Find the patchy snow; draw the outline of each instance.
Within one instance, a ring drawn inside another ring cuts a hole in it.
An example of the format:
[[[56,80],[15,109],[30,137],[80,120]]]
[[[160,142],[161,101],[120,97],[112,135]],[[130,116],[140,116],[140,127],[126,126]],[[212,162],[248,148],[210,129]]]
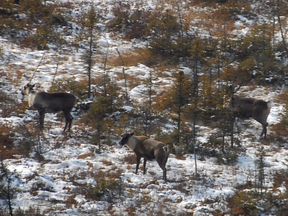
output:
[[[247,121],[249,125],[242,135],[241,145],[247,150],[240,154],[237,164],[233,166],[225,165],[217,165],[215,157],[203,157],[201,160],[197,159],[197,166],[200,177],[197,181],[194,177],[195,155],[188,154],[182,159],[177,159],[175,155],[171,154],[167,163],[167,177],[170,181],[166,183],[162,180],[162,171],[156,162],[147,162],[148,171],[145,176],[140,169],[138,174],[134,174],[136,164],[128,165],[122,158],[133,153],[117,144],[119,140],[115,140],[112,146],[105,146],[105,151],[100,154],[95,153],[96,146],[82,139],[83,133],[78,129],[78,125],[74,124],[72,128],[74,132],[67,136],[62,134],[63,122],[57,120],[55,114],[46,114],[44,123],[49,122],[51,126],[44,131],[45,137],[41,140],[45,161],[41,162],[30,158],[8,159],[5,163],[11,171],[16,171],[23,181],[16,181],[12,184],[22,190],[14,203],[14,208],[20,208],[26,210],[31,206],[38,206],[42,211],[51,208],[51,203],[53,203],[54,213],[58,215],[88,215],[94,214],[105,215],[109,214],[109,208],[113,209],[116,215],[128,215],[127,209],[134,206],[137,210],[137,215],[146,215],[146,210],[151,208],[155,212],[160,211],[178,214],[194,212],[194,215],[209,215],[209,206],[202,203],[206,199],[221,198],[233,194],[235,186],[243,184],[249,179],[253,179],[253,173],[255,169],[255,155],[258,149],[262,144],[258,137],[262,126],[254,120]],[[3,49],[4,62],[0,62],[0,70],[2,75],[0,79],[0,89],[12,95],[18,101],[22,101],[21,88],[29,82],[42,56],[44,61],[39,67],[32,82],[40,84],[40,90],[47,90],[50,86],[53,79],[58,53],[53,51],[39,51],[28,49],[21,49],[0,36],[0,45]],[[101,172],[113,172],[121,169],[121,178],[124,184],[122,193],[112,205],[108,200],[104,201],[86,200],[85,196],[76,190],[76,185],[96,185],[97,174]],[[275,99],[284,89],[275,90],[260,86],[248,92],[249,87],[243,88],[242,93],[247,96],[274,101],[267,121],[271,125],[278,123],[285,108],[284,104],[278,103]],[[59,67],[59,78],[75,77],[79,80],[83,79],[84,64],[82,58],[82,53],[73,51],[62,55],[63,61]],[[98,40],[98,45],[103,53],[106,53],[108,48],[114,52],[117,47],[124,51],[146,46],[146,44],[137,40],[133,40],[128,42],[111,36],[107,33],[100,36]],[[283,162],[288,154],[287,147],[274,153],[280,147],[275,143],[271,145],[263,145],[268,152],[274,152],[264,158],[267,164],[266,173],[285,168]],[[0,124],[15,128],[21,124],[29,124],[35,120],[36,111],[26,110],[24,116],[0,117]],[[148,78],[153,69],[141,64],[126,68],[126,73],[135,76],[139,79],[144,80]],[[239,16],[240,20],[235,23],[239,35],[246,35],[252,23],[244,17]],[[129,90],[129,94],[132,99],[140,102],[145,88],[145,84],[140,84]],[[165,71],[167,78],[160,78],[157,82],[161,84],[161,88],[168,87],[173,84],[172,71]],[[110,11],[113,1],[97,1],[89,0],[100,8],[107,5],[108,11],[105,18],[112,18]],[[198,141],[205,143],[211,132],[209,128],[201,126],[201,131]],[[77,194],[74,199],[76,203],[69,206],[66,202],[73,190]],[[96,64],[93,69],[93,77],[101,74],[102,66]],[[214,207],[225,211],[225,204],[220,202]],[[116,68],[111,70],[111,77],[122,71]],[[146,1],[147,7],[155,7],[155,1]],[[184,74],[191,74],[191,69],[183,67]],[[63,2],[82,2],[78,0],[57,0]],[[128,111],[134,110],[130,105],[122,108]],[[22,78],[18,78],[16,71],[23,72]],[[31,188],[38,188],[36,195],[31,192]],[[248,135],[252,135],[258,138],[252,141]],[[79,156],[86,154],[90,155],[83,159]],[[87,10],[88,4],[83,6],[82,10]],[[271,184],[271,179],[267,178],[267,185]],[[168,130],[175,126],[167,125]],[[80,15],[73,11],[74,16]],[[110,161],[109,165],[104,163]],[[1,205],[5,204],[0,200]],[[171,6],[167,5],[167,9]]]

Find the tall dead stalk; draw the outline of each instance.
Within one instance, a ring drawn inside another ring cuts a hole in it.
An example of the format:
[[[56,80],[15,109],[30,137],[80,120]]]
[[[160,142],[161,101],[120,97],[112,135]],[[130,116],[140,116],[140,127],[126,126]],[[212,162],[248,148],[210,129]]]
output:
[[[125,69],[124,61],[118,48],[116,48],[116,50],[118,54],[120,59],[121,59],[122,63],[122,72],[124,77],[125,93],[125,98],[127,103],[129,103],[129,100],[127,88],[127,80],[126,76]]]

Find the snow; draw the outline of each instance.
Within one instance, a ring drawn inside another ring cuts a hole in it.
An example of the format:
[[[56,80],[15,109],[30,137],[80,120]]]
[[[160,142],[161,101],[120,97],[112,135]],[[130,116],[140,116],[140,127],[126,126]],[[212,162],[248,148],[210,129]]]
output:
[[[45,132],[49,145],[45,147],[43,155],[46,161],[42,163],[36,160],[29,158],[10,159],[4,161],[10,171],[16,171],[24,181],[14,181],[12,185],[23,190],[18,196],[14,203],[14,208],[20,207],[26,211],[30,206],[37,205],[42,211],[51,207],[49,201],[54,200],[61,203],[55,204],[55,214],[60,215],[78,215],[84,212],[88,214],[95,212],[102,215],[108,214],[109,203],[105,201],[87,201],[84,195],[78,193],[74,199],[78,203],[69,208],[64,203],[71,194],[67,188],[74,189],[76,184],[96,185],[93,173],[97,173],[101,170],[107,172],[114,168],[122,170],[121,178],[125,185],[125,193],[127,197],[115,203],[113,208],[116,214],[127,215],[125,211],[128,207],[136,205],[135,200],[145,200],[145,195],[153,200],[138,208],[139,215],[145,215],[145,210],[151,207],[157,212],[161,209],[160,204],[164,206],[162,212],[168,212],[167,205],[178,215],[193,210],[194,215],[209,215],[209,207],[203,204],[203,200],[227,196],[234,193],[236,185],[244,184],[251,176],[255,168],[255,155],[261,144],[257,136],[260,134],[259,123],[253,120],[249,120],[249,128],[245,129],[241,145],[245,146],[246,151],[240,155],[237,164],[233,166],[216,164],[216,158],[204,156],[204,160],[197,160],[198,171],[201,177],[199,181],[193,178],[194,174],[195,158],[190,154],[184,155],[184,160],[177,159],[175,155],[171,154],[166,165],[168,170],[167,177],[171,182],[165,183],[162,179],[162,172],[156,162],[147,162],[148,171],[145,176],[140,169],[138,174],[134,174],[136,164],[129,165],[122,161],[123,156],[133,153],[118,145],[108,146],[105,152],[98,154],[94,151],[92,155],[81,160],[78,156],[90,153],[95,145],[83,141],[76,133],[69,136],[62,135],[63,123],[59,123],[54,114],[47,114],[45,121],[53,123],[53,127]],[[44,52],[28,49],[22,49],[18,46],[0,37],[0,45],[3,49],[5,61],[0,66],[3,75],[0,79],[0,83],[6,83],[9,79],[11,85],[0,86],[1,90],[12,93],[17,100],[21,101],[22,97],[20,90],[30,79],[44,54]],[[274,100],[284,89],[274,90],[259,86],[250,92],[247,96],[274,101],[268,119],[269,126],[280,122],[281,116],[285,109],[284,105]],[[53,78],[56,65],[55,62],[47,63],[59,54],[51,50],[45,52],[44,59],[33,81],[40,84],[42,90],[47,90]],[[77,81],[83,77],[82,73],[84,65],[81,58],[81,53],[64,54],[67,59],[58,68],[63,73],[57,77],[76,77]],[[147,46],[142,42],[135,40],[127,42],[117,38],[112,38],[108,33],[99,37],[98,45],[104,54],[108,48],[115,51],[116,47],[124,51]],[[285,168],[282,162],[287,158],[288,150],[285,148],[277,152],[273,151],[278,148],[277,143],[264,147],[274,153],[264,158],[267,164],[266,173]],[[25,117],[12,116],[0,118],[0,124],[15,128],[21,124],[34,121],[35,111],[25,111]],[[137,77],[142,80],[149,78],[149,73],[154,70],[142,64],[126,67],[126,73]],[[239,15],[240,20],[235,23],[237,35],[246,35],[253,22]],[[131,98],[140,102],[145,88],[143,83],[129,90]],[[166,71],[168,78],[161,78],[157,82],[161,83],[161,88],[172,86],[171,71]],[[207,141],[211,131],[208,127],[200,126],[202,133],[198,140],[203,143]],[[19,81],[16,71],[7,71],[12,65],[18,69],[25,68],[25,73]],[[37,196],[31,195],[29,191],[37,185],[43,185]],[[96,5],[109,5],[109,1],[91,1]],[[101,68],[96,65],[93,69],[95,76],[100,74]],[[185,74],[190,74],[192,69],[181,67]],[[247,137],[250,133],[256,136],[256,142]],[[148,7],[155,7],[153,1],[147,1]],[[130,105],[122,108],[128,111],[134,110]],[[220,203],[214,208],[225,208],[224,203]],[[62,143],[59,148],[52,148],[58,142]],[[113,165],[105,165],[104,160],[110,161]],[[82,178],[70,181],[74,175]],[[107,13],[105,18],[111,18],[112,14]],[[247,94],[247,89],[243,88],[242,93]],[[77,131],[77,125],[73,125],[73,130]],[[76,0],[70,0],[70,2],[79,2]],[[81,176],[81,173],[86,173],[86,176]],[[75,17],[77,13],[73,11]],[[104,25],[100,26],[104,30]],[[117,72],[115,67],[115,77]],[[46,140],[42,140],[43,145]]]

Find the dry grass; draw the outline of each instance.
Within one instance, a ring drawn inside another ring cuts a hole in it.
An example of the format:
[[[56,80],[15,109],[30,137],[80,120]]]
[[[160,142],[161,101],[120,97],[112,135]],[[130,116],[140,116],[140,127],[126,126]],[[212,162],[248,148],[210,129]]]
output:
[[[75,7],[74,4],[74,3],[67,1],[69,2],[62,2],[58,5],[61,7],[69,9],[73,9]]]
[[[105,160],[100,161],[106,166],[110,166],[114,164],[110,161],[106,160]]]
[[[281,94],[279,94],[275,100],[275,102],[282,103],[282,104],[286,104],[288,100],[288,90],[287,90]]]
[[[175,157],[176,155],[176,159],[181,160],[186,160],[186,158],[182,155],[176,154]]]
[[[138,49],[134,51],[128,51],[124,53],[120,53],[121,56],[123,60],[123,63],[122,62],[122,61],[119,55],[115,54],[114,56],[108,58],[107,63],[108,66],[114,67],[123,66],[123,64],[124,62],[124,66],[126,67],[138,65],[139,63],[143,64],[147,64],[147,63],[151,57],[151,53],[146,49]]]
[[[115,167],[113,168],[107,172],[107,177],[109,177],[111,179],[115,179],[120,178],[123,172],[123,170],[121,169],[117,169],[119,168]]]
[[[200,11],[199,13],[195,13],[195,11],[190,11],[185,17],[186,21],[186,25],[191,26],[191,24],[194,26],[201,28],[207,31],[207,32],[211,32],[213,36],[219,37],[223,37],[225,35],[223,34],[228,34],[235,30],[235,21],[233,20],[224,20],[222,16],[219,15],[217,11],[213,12],[209,11]],[[225,33],[223,27],[225,25]],[[212,30],[213,32],[210,31]]]
[[[73,195],[68,197],[66,201],[66,207],[68,208],[72,208],[73,206],[73,204],[76,209],[78,202],[75,200],[76,194]]]
[[[283,137],[288,137],[288,133],[287,121],[287,113],[284,113],[284,116],[283,116],[281,121],[277,124],[271,125],[269,125],[269,130],[270,130],[275,133],[274,134],[270,134],[270,138],[278,141],[279,142],[287,142],[287,140]],[[275,98],[273,98],[273,102],[275,103],[285,104],[287,107],[288,95],[288,91],[286,91],[281,94],[280,94]]]
[[[93,168],[94,167],[93,163],[89,162],[87,162],[88,167]]]
[[[281,136],[288,137],[288,127],[282,123],[277,123],[279,124],[270,125],[269,128],[271,131],[275,132],[275,135],[270,135],[271,139],[272,137],[276,140],[280,141],[280,137],[278,136]]]
[[[18,70],[14,73],[16,73],[17,80],[21,80],[22,78],[23,72]]]
[[[125,162],[129,164],[135,164],[136,162],[136,158],[135,154],[127,154],[122,160],[122,162]]]
[[[88,157],[92,157],[95,155],[91,152],[89,153],[83,154],[78,156],[78,159],[84,159]]]

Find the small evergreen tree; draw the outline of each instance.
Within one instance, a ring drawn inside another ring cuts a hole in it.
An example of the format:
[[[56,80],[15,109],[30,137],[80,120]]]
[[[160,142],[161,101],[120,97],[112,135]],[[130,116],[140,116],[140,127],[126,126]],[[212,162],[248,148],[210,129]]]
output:
[[[107,92],[105,96],[103,92],[102,96],[98,97],[97,101],[93,102],[85,119],[88,124],[97,131],[94,137],[94,142],[98,144],[99,148],[98,151],[101,152],[101,137],[104,135],[109,135],[111,131],[112,129],[113,131],[113,122],[114,122],[111,115],[114,112],[118,111],[123,104],[123,103],[122,99],[118,97],[119,95],[119,87],[109,79],[108,78],[109,82],[107,86]]]
[[[144,79],[143,83],[145,86],[145,88],[143,92],[141,93],[143,94],[145,99],[141,105],[139,105],[142,109],[143,116],[142,114],[143,121],[144,135],[150,134],[151,132],[152,121],[153,111],[152,105],[153,99],[153,95],[155,95],[155,93],[154,89],[157,84],[156,85],[156,81],[159,79],[155,76],[155,73],[151,71],[149,72],[149,76],[145,81]]]
[[[276,13],[279,26],[282,40],[283,45],[286,56],[287,58],[288,52],[286,42],[285,36],[281,21],[281,9],[283,8],[287,8],[287,3],[283,2],[279,0],[276,0]]]
[[[191,93],[192,97],[192,101],[191,102],[192,106],[191,115],[191,121],[193,129],[192,134],[193,132],[193,144],[194,148],[195,166],[195,174],[196,178],[198,176],[197,172],[196,153],[196,139],[197,135],[196,126],[197,121],[199,118],[199,107],[199,101],[200,96],[199,91],[199,75],[200,69],[199,69],[202,63],[204,63],[205,58],[204,57],[205,48],[205,44],[203,40],[199,39],[196,39],[191,50],[189,50],[191,55],[192,56],[187,59],[191,59],[192,68],[193,86]]]
[[[186,47],[182,37],[177,41],[175,36],[179,37],[182,31],[180,26],[177,20],[177,17],[172,14],[171,11],[168,10],[163,13],[156,12],[151,16],[151,20],[148,27],[151,30],[152,40],[150,44],[151,50],[154,55],[161,55],[166,57],[164,58],[171,58],[175,55],[179,57],[185,53],[184,49],[181,49]]]
[[[171,94],[172,98],[172,111],[177,114],[175,115],[177,116],[175,120],[176,120],[177,124],[177,131],[175,135],[175,139],[176,143],[180,143],[181,139],[181,130],[182,116],[184,113],[184,109],[186,104],[188,104],[191,98],[191,93],[193,85],[192,84],[188,76],[185,75],[183,71],[181,71],[176,75],[176,79],[172,88]]]
[[[239,40],[240,44],[239,45],[243,58],[241,63],[242,67],[252,74],[262,80],[269,77],[273,74],[277,73],[278,69],[277,68],[277,64],[275,56],[275,51],[272,45],[272,35],[269,28],[268,24],[264,23],[264,24],[256,26],[251,29],[250,33],[243,38]]]
[[[0,199],[1,199],[5,200],[8,206],[10,216],[13,216],[13,210],[12,206],[13,202],[13,199],[15,199],[19,190],[12,186],[13,179],[18,178],[19,180],[19,178],[16,172],[11,172],[4,164],[3,160],[1,158],[0,175]]]
[[[96,29],[96,25],[98,21],[97,14],[95,9],[93,5],[92,4],[90,9],[87,13],[83,15],[81,22],[83,29],[79,35],[79,39],[80,41],[84,40],[88,40],[88,48],[86,49],[86,53],[84,57],[85,62],[87,65],[88,85],[88,98],[90,98],[91,94],[91,71],[94,64],[93,60],[93,56],[95,45],[95,39],[98,38],[94,35],[97,35]]]
[[[185,110],[185,106],[189,103],[191,99],[191,95],[193,84],[189,76],[185,75],[183,71],[179,71],[181,72],[175,73],[175,80],[172,85],[172,87],[167,90],[163,91],[157,100],[157,102],[155,105],[158,111],[163,112],[162,115],[167,115],[167,118],[172,119],[176,124],[175,130],[171,133],[171,139],[169,143],[179,144],[183,144],[181,138],[182,140],[182,130],[184,127],[185,121],[184,121],[187,116],[187,110]]]
[[[222,87],[222,97],[226,97],[226,101],[222,101],[224,106],[224,103],[228,103],[235,93],[239,91],[242,86],[247,83],[250,79],[248,75],[246,75],[246,71],[243,71],[239,65],[234,63],[232,65],[228,58],[226,58],[223,62],[222,73],[220,74],[220,78],[223,84]],[[227,109],[222,109],[224,117],[227,117],[228,119],[225,118],[226,124],[228,125],[228,129],[225,125],[223,128],[226,132],[224,133],[228,132],[227,134],[231,139],[230,144],[233,149],[234,145],[234,139],[235,131],[236,131],[234,127],[235,125],[235,121],[236,117],[230,110],[226,108]]]
[[[82,81],[76,81],[76,77],[72,77],[70,78],[56,79],[51,86],[48,91],[49,92],[69,92],[73,94],[79,98],[77,99],[83,100],[86,94],[87,88],[86,82]]]
[[[261,146],[256,154],[256,155],[258,158],[255,162],[256,168],[257,170],[255,182],[256,189],[260,190],[260,195],[262,198],[264,186],[265,180],[265,174],[264,170],[265,166],[264,158],[265,154],[266,154],[264,149],[263,146]]]

